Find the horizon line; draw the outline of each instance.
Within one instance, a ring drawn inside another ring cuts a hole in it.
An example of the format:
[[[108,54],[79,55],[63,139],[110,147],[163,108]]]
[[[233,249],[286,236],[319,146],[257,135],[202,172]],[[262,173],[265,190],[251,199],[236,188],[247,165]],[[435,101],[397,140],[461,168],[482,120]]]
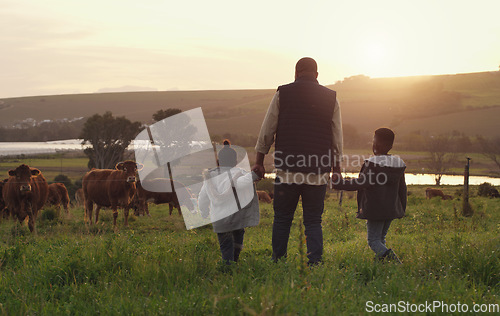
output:
[[[220,91],[244,91],[267,90],[275,90],[275,88],[245,88],[223,89],[207,89],[202,88],[198,89],[188,89],[184,90],[180,89],[172,90],[134,90],[126,91],[92,92],[70,93],[51,94],[31,95],[18,96],[0,97],[0,100],[23,98],[48,97],[75,95],[97,95],[101,94],[146,93],[182,92],[197,92]],[[342,81],[348,78],[359,76],[364,76],[370,79],[395,79],[425,77],[431,77],[448,76],[490,73],[500,72],[500,68],[499,70],[481,71],[461,73],[428,74],[412,75],[390,76],[372,77],[365,74],[358,74],[345,77],[342,79],[330,84],[322,84],[325,86],[333,86]],[[111,87],[106,89],[112,89]],[[127,85],[121,86],[126,87]]]

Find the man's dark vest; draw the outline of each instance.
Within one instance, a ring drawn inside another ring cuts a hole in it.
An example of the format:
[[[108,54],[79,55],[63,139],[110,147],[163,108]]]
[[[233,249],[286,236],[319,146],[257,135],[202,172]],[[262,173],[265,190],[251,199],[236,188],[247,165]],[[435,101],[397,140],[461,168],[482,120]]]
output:
[[[292,83],[279,87],[279,113],[275,147],[275,167],[282,170],[307,173],[321,173],[330,172],[331,168],[332,128],[332,121],[336,98],[336,92],[320,85],[316,79],[304,77],[300,77]]]

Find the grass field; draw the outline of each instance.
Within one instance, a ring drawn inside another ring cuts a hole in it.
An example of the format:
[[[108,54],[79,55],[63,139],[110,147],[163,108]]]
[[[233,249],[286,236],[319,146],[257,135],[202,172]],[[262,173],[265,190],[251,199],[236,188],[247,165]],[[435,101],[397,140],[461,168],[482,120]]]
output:
[[[261,222],[259,226],[247,229],[241,261],[228,269],[220,263],[217,239],[210,227],[186,231],[181,217],[177,213],[169,217],[165,206],[151,207],[152,217],[132,217],[129,228],[124,228],[121,211],[118,223],[119,231],[113,233],[111,211],[103,210],[101,224],[90,227],[83,222],[83,210],[77,207],[70,210],[70,214],[48,221],[48,210],[38,216],[38,236],[31,235],[26,227],[10,221],[0,222],[0,310],[4,315],[35,314],[105,315],[116,314],[249,315],[270,315],[287,314],[316,315],[363,314],[368,301],[380,304],[404,301],[410,304],[420,304],[435,300],[450,304],[498,304],[500,292],[500,200],[472,197],[471,202],[476,212],[473,217],[465,218],[460,215],[460,201],[425,200],[422,187],[410,187],[407,216],[393,222],[388,237],[388,245],[395,250],[403,261],[403,265],[375,263],[366,242],[365,222],[354,218],[356,206],[354,199],[345,200],[340,210],[334,193],[327,199],[323,224],[325,249],[323,265],[312,269],[305,268],[299,240],[299,220],[302,210],[298,209],[291,234],[288,261],[275,264],[271,262],[272,205],[261,203]],[[452,193],[457,188],[445,187],[446,193]]]
[[[52,181],[57,175],[62,174],[67,175],[73,182],[82,178],[84,174],[88,171],[88,158],[80,157],[70,157],[72,158],[63,157],[59,158],[52,156],[45,158],[38,158],[34,156],[32,157],[16,159],[18,158],[0,158],[0,179],[8,178],[8,171],[16,168],[23,163],[28,165],[31,167],[40,169],[47,180]]]

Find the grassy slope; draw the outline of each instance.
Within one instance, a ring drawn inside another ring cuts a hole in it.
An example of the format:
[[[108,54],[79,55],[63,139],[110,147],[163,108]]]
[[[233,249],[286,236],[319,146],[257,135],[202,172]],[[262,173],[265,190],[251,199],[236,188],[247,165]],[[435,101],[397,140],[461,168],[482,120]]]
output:
[[[215,234],[208,227],[186,232],[181,218],[176,214],[168,217],[165,206],[152,207],[152,218],[133,218],[128,229],[123,228],[123,221],[120,213],[119,232],[113,234],[110,211],[103,211],[102,224],[89,228],[83,222],[82,208],[73,208],[70,216],[58,221],[38,220],[38,237],[30,235],[26,227],[20,228],[12,221],[0,223],[0,309],[3,314],[118,314],[214,314],[235,315],[260,313],[273,314],[361,314],[369,300],[379,303],[396,303],[400,300],[420,304],[437,299],[449,304],[498,303],[500,278],[499,237],[500,206],[498,200],[472,198],[476,213],[471,219],[455,215],[455,210],[461,203],[457,201],[424,200],[422,187],[412,187],[406,218],[393,222],[388,237],[388,246],[393,247],[404,262],[403,266],[375,264],[367,245],[364,221],[354,219],[355,200],[346,200],[343,210],[339,210],[333,194],[327,201],[324,219],[325,265],[312,270],[301,268],[302,259],[299,254],[299,221],[297,217],[292,228],[288,263],[271,264],[271,239],[272,207],[268,204],[261,204],[261,225],[247,230],[244,250],[238,265],[226,271],[219,263],[218,245]]]
[[[477,134],[500,135],[500,130],[495,119],[500,112],[498,108],[489,109],[484,107],[500,105],[500,71],[468,74],[418,77],[371,79],[367,81],[353,84],[337,84],[331,87],[336,88],[341,103],[344,123],[355,125],[360,133],[370,133],[374,128],[384,125],[392,127],[401,133],[422,130],[433,132],[439,132],[456,130],[463,131],[472,136]],[[275,89],[264,90],[191,91],[144,92],[92,94],[26,97],[0,100],[0,126],[30,117],[38,120],[86,116],[110,110],[116,115],[124,115],[131,119],[149,123],[153,112],[163,108],[175,107],[185,110],[201,106],[204,111],[211,134],[235,133],[240,134],[257,134]],[[436,114],[418,111],[419,106],[410,106],[415,90],[419,87],[441,86],[443,91],[459,93],[461,97],[459,106],[455,109],[456,113],[439,115],[435,118],[420,118],[414,115]],[[400,120],[407,113],[413,113],[411,119]],[[477,110],[469,111],[470,106]]]
[[[401,133],[416,131],[430,131],[439,134],[444,134],[453,131],[459,131],[464,133],[469,136],[483,135],[488,137],[493,136],[500,136],[499,122],[500,112],[500,107],[499,107],[467,111],[441,115],[439,116],[415,119],[403,122],[395,127],[395,131]]]

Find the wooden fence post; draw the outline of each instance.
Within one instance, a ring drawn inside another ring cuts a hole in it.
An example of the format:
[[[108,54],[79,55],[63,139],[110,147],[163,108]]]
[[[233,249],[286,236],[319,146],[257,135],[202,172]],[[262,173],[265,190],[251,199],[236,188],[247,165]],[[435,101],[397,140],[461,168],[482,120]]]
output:
[[[469,202],[469,176],[470,162],[471,158],[467,157],[467,162],[465,166],[464,175],[464,191],[463,204],[462,215],[468,217],[469,217],[473,215],[473,210]]]

